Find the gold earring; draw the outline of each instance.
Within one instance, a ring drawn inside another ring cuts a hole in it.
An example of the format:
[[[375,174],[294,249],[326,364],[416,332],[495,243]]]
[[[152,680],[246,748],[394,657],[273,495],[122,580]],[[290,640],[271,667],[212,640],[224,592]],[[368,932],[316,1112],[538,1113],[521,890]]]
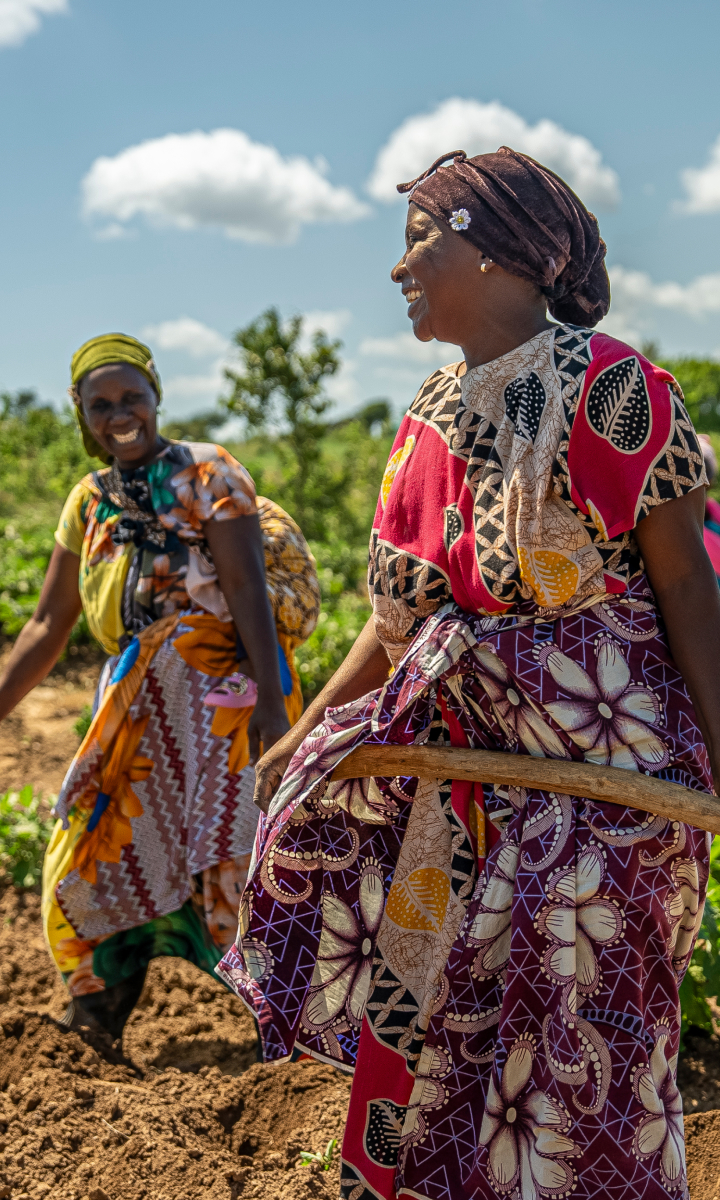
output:
[[[492,263],[492,260],[488,259],[487,262],[483,262],[480,269],[482,273],[486,273],[488,269],[488,265]]]

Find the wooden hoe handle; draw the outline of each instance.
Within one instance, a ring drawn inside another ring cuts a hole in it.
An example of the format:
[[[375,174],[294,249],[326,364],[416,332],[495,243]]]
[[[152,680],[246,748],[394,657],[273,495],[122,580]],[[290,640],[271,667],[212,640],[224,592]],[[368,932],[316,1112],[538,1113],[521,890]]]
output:
[[[352,752],[335,768],[331,779],[408,776],[424,779],[446,779],[480,781],[550,791],[628,806],[675,821],[682,821],[715,834],[720,834],[720,799],[713,795],[632,771],[587,763],[497,752],[440,746],[362,745]]]

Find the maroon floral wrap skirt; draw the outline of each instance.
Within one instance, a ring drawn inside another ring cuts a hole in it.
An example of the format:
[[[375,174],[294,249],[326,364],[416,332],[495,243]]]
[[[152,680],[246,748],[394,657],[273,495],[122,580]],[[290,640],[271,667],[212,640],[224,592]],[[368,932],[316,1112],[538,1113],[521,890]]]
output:
[[[521,1200],[656,1200],[686,1196],[682,1105],[676,1082],[680,1021],[678,992],[701,920],[708,869],[709,836],[681,822],[582,797],[453,781],[430,782],[404,778],[328,782],[335,765],[360,743],[447,744],[608,764],[653,774],[707,793],[711,786],[707,754],[682,677],[674,664],[645,581],[641,577],[628,595],[546,622],[534,616],[475,617],[450,604],[427,620],[383,690],[327,714],[293,759],[267,819],[261,822],[236,944],[217,969],[258,1016],[266,1059],[285,1057],[296,1046],[355,1074],[343,1150],[341,1195],[347,1200],[402,1197],[442,1200],[511,1197]]]

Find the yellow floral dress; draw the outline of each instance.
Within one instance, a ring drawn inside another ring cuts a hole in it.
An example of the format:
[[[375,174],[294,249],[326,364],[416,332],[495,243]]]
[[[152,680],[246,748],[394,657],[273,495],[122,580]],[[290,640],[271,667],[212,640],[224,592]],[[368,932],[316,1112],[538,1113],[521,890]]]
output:
[[[299,528],[279,506],[257,495],[251,476],[224,448],[210,444],[172,442],[147,466],[120,472],[116,465],[87,475],[69,494],[55,535],[60,545],[78,555],[81,600],[91,632],[111,656],[100,677],[92,724],[69,769],[56,808],[58,820],[46,859],[43,890],[46,937],[72,996],[88,998],[143,976],[149,960],[158,954],[180,955],[211,971],[234,937],[238,902],[246,874],[258,817],[252,802],[254,772],[248,765],[247,727],[252,708],[216,708],[204,701],[235,670],[244,651],[221,591],[204,532],[205,522],[258,514],[264,539],[267,588],[276,623],[278,645],[266,651],[278,655],[290,722],[303,710],[293,651],[314,629],[320,605],[315,563]]]

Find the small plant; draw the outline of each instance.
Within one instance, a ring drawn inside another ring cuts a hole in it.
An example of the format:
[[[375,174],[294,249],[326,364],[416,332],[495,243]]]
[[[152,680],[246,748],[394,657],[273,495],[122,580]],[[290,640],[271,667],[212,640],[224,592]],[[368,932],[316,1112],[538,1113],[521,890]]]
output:
[[[43,856],[55,822],[40,812],[41,794],[34,795],[32,785],[27,785],[19,792],[6,792],[0,799],[0,867],[15,886],[28,888],[37,884],[41,876]]]
[[[334,1138],[329,1141],[324,1154],[305,1151],[300,1152],[301,1165],[310,1167],[317,1164],[321,1170],[326,1171],[330,1170],[333,1154],[337,1146],[338,1139]]]
[[[82,742],[87,732],[92,721],[92,707],[87,704],[82,707],[81,713],[73,724],[73,730]]]

